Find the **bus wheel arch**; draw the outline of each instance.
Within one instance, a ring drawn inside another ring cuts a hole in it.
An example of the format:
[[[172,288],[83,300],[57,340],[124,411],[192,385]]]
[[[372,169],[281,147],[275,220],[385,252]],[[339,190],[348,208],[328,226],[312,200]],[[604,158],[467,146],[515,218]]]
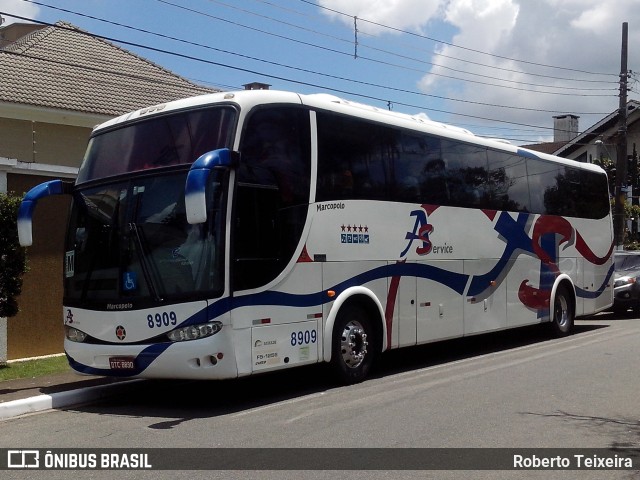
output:
[[[364,289],[363,293],[353,291],[339,299],[333,307],[325,327],[324,336],[324,360],[330,363],[335,372],[343,383],[350,384],[359,382],[365,379],[375,359],[382,352],[385,333],[381,306],[372,294]]]
[[[571,280],[568,276],[560,276],[556,282],[551,294],[550,313],[550,328],[554,336],[561,337],[569,335],[573,329],[576,313],[576,296],[574,286]]]

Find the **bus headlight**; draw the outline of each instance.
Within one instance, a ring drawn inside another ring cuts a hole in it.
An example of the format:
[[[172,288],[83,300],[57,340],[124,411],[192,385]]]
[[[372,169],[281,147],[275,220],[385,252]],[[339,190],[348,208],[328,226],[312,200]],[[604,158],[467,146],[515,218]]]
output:
[[[222,329],[222,322],[208,322],[208,323],[196,325],[192,325],[185,327],[173,330],[167,333],[169,339],[174,342],[193,340],[204,338],[215,334]]]
[[[87,337],[87,334],[73,327],[65,326],[65,334],[66,338],[70,341],[81,343],[84,342]]]

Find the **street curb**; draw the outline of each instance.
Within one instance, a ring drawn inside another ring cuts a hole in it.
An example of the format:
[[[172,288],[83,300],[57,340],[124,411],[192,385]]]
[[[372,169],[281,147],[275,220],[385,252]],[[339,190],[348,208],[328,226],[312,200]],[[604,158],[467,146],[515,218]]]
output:
[[[62,408],[80,404],[89,403],[114,395],[121,387],[130,385],[142,381],[141,379],[136,379],[103,385],[82,388],[74,390],[39,395],[27,398],[0,403],[0,421],[30,413],[38,412],[56,408]]]

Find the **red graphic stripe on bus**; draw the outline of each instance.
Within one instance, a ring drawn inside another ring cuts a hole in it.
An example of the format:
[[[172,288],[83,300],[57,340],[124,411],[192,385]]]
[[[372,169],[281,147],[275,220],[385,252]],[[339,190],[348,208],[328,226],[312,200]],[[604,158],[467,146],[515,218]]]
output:
[[[603,257],[599,257],[595,255],[593,251],[589,248],[584,239],[580,233],[576,231],[576,248],[581,255],[588,261],[593,264],[598,265],[602,265],[606,263],[609,259],[613,251],[615,242],[612,242],[609,251]]]
[[[576,241],[575,248],[585,260],[595,265],[603,265],[608,261],[613,251],[614,246],[614,242],[612,242],[608,251],[604,256],[600,257],[595,254],[590,248],[579,231],[573,229],[569,221],[562,217],[542,216],[535,223],[532,239],[533,249],[543,263],[550,265],[556,265],[540,245],[540,238],[544,235],[550,233],[559,234],[563,236],[558,245],[569,242],[574,234]]]
[[[421,207],[426,213],[428,216],[431,215],[434,211],[438,209],[439,207],[438,205],[422,204]]]
[[[305,245],[298,259],[297,263],[304,263],[313,262],[313,261],[308,253],[306,245]]]
[[[391,277],[385,312],[385,319],[387,330],[387,347],[390,348],[392,340],[392,331],[393,317],[399,284],[401,276],[394,276]],[[405,263],[405,259],[397,262],[398,264]]]
[[[484,209],[481,211],[492,221],[494,220],[498,212],[499,211],[494,210],[490,210]]]
[[[544,264],[551,266],[555,266],[555,262],[544,249],[540,246],[540,240],[543,235],[550,234],[558,234],[562,235],[562,239],[557,244],[558,246],[571,240],[574,231],[572,226],[565,218],[550,216],[541,216],[535,223],[532,239],[532,244],[534,252]]]
[[[538,310],[544,309],[548,309],[550,304],[550,291],[536,288],[528,285],[528,279],[523,281],[520,285],[518,293],[518,298],[526,307]]]

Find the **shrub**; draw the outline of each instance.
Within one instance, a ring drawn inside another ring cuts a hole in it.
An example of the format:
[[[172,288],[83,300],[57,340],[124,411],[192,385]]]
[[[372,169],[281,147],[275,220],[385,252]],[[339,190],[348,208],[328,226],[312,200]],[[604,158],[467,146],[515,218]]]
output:
[[[0,317],[8,317],[15,316],[19,310],[17,300],[22,288],[22,275],[27,271],[26,250],[19,245],[17,231],[17,214],[21,198],[13,194],[0,193]]]

